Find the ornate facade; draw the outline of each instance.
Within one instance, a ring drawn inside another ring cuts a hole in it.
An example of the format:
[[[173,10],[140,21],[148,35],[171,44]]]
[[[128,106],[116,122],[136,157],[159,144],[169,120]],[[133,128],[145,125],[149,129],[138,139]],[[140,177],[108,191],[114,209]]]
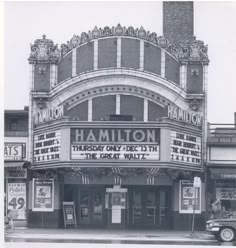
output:
[[[115,27],[95,28],[87,33],[83,32],[80,36],[74,35],[70,41],[59,47],[44,36],[33,43],[29,59],[31,80],[29,129],[31,138],[29,142],[31,167],[30,180],[31,187],[28,214],[28,226],[44,226],[49,227],[62,226],[66,214],[63,208],[65,202],[73,202],[75,209],[75,218],[78,226],[121,227],[171,228],[178,229],[179,219],[183,221],[182,228],[187,229],[190,223],[193,199],[191,183],[195,175],[202,176],[206,152],[205,142],[206,136],[206,92],[208,59],[207,46],[192,35],[192,39],[176,45],[172,44],[164,37],[148,31],[143,28],[123,27],[119,24]],[[197,193],[198,202],[196,223],[199,227],[204,223],[205,201],[201,187]],[[39,195],[39,188],[45,189],[48,193],[46,198]],[[202,189],[204,188],[204,176],[203,178]]]

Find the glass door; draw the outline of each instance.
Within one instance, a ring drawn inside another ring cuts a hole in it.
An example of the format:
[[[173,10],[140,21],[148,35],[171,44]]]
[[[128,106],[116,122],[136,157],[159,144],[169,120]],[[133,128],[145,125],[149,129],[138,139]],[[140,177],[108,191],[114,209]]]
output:
[[[169,189],[161,189],[159,192],[159,212],[158,221],[160,226],[163,227],[168,227],[170,223],[170,193],[171,193]]]
[[[80,187],[78,191],[78,224],[85,225],[93,227],[93,226],[98,227],[104,224],[105,223],[104,216],[105,216],[104,211],[105,193],[103,188],[93,187]]]
[[[133,191],[133,210],[132,208],[133,216],[133,224],[142,224],[143,220],[142,215],[142,195],[140,191]]]
[[[104,192],[94,190],[96,191],[90,193],[92,193],[92,203],[91,201],[92,209],[92,221],[94,225],[102,225],[103,221],[103,215],[104,197]]]
[[[156,192],[154,191],[147,191],[145,195],[145,210],[144,223],[147,225],[155,225],[156,223]]]
[[[142,228],[143,227],[147,228],[148,227],[153,228],[151,227],[156,227],[160,228],[164,227],[169,227],[171,216],[170,218],[171,210],[171,187],[153,186],[154,187],[146,186],[142,187],[130,187],[129,192],[129,224],[135,226]]]
[[[81,190],[79,196],[79,223],[84,224],[88,224],[90,223],[90,219],[89,202],[89,191],[87,190]]]

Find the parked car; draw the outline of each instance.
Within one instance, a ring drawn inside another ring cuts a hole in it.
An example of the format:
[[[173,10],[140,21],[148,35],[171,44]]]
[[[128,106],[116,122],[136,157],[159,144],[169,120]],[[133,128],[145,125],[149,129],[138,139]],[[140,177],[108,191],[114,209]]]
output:
[[[229,218],[227,219],[218,219],[208,220],[206,223],[206,231],[210,233],[211,234],[215,235],[216,239],[223,242],[230,242],[236,239],[236,218]]]

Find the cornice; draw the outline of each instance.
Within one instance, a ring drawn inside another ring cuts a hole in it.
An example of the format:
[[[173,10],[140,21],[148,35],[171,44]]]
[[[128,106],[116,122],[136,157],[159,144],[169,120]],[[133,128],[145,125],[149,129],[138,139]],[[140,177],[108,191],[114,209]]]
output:
[[[54,45],[53,41],[48,39],[43,35],[42,39],[37,39],[31,47],[31,51],[29,59],[29,63],[57,63],[66,55],[73,49],[93,40],[102,38],[107,37],[116,37],[120,36],[127,37],[138,38],[154,44],[165,50],[175,57],[180,63],[198,63],[209,64],[208,53],[208,49],[207,45],[204,45],[203,41],[197,40],[193,36],[192,40],[186,42],[186,43],[176,46],[170,43],[169,40],[162,36],[158,36],[155,32],[146,31],[142,26],[139,28],[135,28],[131,26],[126,27],[119,24],[115,27],[111,27],[98,28],[96,25],[93,30],[87,32],[82,32],[81,35],[75,35],[65,44],[61,44],[60,48],[59,50],[58,45]]]

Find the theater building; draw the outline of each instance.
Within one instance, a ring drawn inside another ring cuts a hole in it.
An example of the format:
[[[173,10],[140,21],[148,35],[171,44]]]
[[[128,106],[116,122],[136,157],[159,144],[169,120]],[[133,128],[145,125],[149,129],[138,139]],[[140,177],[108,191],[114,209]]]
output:
[[[29,113],[30,151],[28,222],[28,227],[61,227],[70,225],[79,227],[126,228],[190,229],[193,208],[193,198],[197,198],[195,207],[197,228],[204,228],[205,207],[203,165],[205,155],[206,123],[206,94],[208,58],[206,45],[193,37],[193,2],[163,2],[163,37],[142,28],[120,26],[99,28],[73,36],[72,39],[58,48],[53,41],[44,36],[32,45],[29,59],[30,71],[30,109]],[[200,176],[203,182],[194,195],[193,190],[193,176]]]

